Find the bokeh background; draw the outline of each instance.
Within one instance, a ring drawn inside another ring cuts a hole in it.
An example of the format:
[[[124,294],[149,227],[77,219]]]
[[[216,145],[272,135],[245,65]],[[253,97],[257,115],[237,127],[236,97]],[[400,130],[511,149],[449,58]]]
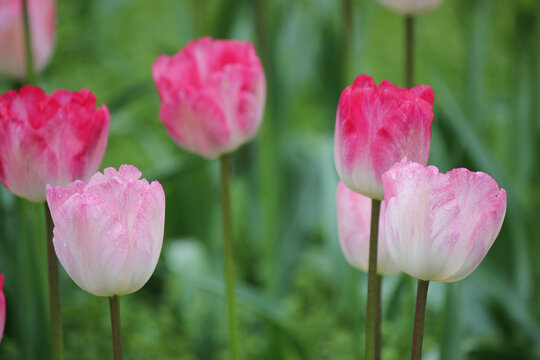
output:
[[[228,359],[223,283],[218,165],[181,150],[169,138],[158,117],[159,101],[151,75],[151,65],[159,54],[174,54],[191,39],[205,35],[249,40],[256,44],[267,75],[268,95],[264,122],[257,139],[233,154],[232,199],[243,359],[363,359],[366,275],[348,266],[340,250],[336,227],[335,202],[336,174],[333,161],[333,133],[336,107],[341,91],[361,72],[404,86],[404,19],[371,0],[256,0],[250,1],[232,0],[58,0],[56,49],[52,61],[38,79],[44,90],[90,88],[111,111],[110,139],[102,166],[137,165],[147,178],[160,180],[168,197],[164,247],[156,272],[142,291],[121,298],[124,347],[126,359]],[[540,359],[540,265],[536,258],[540,251],[540,160],[540,2],[533,0],[445,0],[439,9],[416,17],[416,84],[431,84],[435,93],[435,118],[433,123],[430,162],[445,171],[457,166],[487,172],[508,192],[508,212],[500,235],[481,266],[465,280],[453,284],[434,283],[430,286],[424,343],[424,359]],[[8,311],[5,337],[0,346],[1,359],[49,359],[44,221],[42,206],[19,200],[2,188],[0,212],[0,272],[4,272]],[[61,268],[66,359],[101,359],[111,356],[108,299],[91,296],[77,287]],[[383,359],[403,359],[409,357],[416,283],[403,274],[383,278]],[[0,78],[1,92],[19,85],[6,78]]]

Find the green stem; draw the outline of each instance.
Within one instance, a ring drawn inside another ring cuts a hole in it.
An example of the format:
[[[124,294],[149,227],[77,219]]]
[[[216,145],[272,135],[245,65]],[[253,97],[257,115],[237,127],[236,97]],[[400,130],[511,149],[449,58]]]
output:
[[[381,317],[380,313],[381,309],[380,303],[381,299],[380,290],[381,281],[380,277],[377,273],[378,234],[379,217],[381,200],[372,199],[370,240],[369,251],[368,286],[366,321],[366,347],[365,356],[366,360],[380,359],[380,348],[381,342],[380,325]]]
[[[229,155],[225,154],[220,157],[221,199],[224,255],[225,259],[224,263],[228,319],[229,341],[231,360],[238,360],[237,330],[237,325],[235,291],[234,253],[233,248],[232,227],[229,182]]]
[[[412,88],[414,83],[414,17],[411,15],[406,15],[405,18],[405,73],[406,87]]]
[[[342,42],[343,46],[342,50],[343,64],[342,70],[343,80],[343,84],[347,85],[349,81],[348,77],[351,69],[352,38],[353,12],[353,0],[342,0],[343,27],[343,40]]]
[[[382,276],[378,275],[376,279],[377,281],[377,286],[375,292],[377,296],[376,303],[376,316],[375,347],[375,360],[381,360],[382,338],[382,303],[381,305],[382,299],[381,291],[382,281]]]
[[[413,339],[412,344],[412,349],[411,360],[420,360],[422,356],[422,344],[423,340],[424,324],[426,305],[427,295],[428,291],[429,281],[418,280],[416,307],[414,323]]]
[[[120,314],[119,298],[116,294],[115,296],[109,297],[110,312],[111,318],[112,336],[113,348],[114,360],[122,360],[123,357],[122,348],[121,327]]]
[[[23,0],[23,17],[25,40],[26,67],[27,84],[36,85],[37,83],[36,75],[34,67],[32,51],[31,40],[31,36],[29,16],[28,0]]]
[[[63,331],[62,324],[61,301],[58,269],[58,265],[53,243],[53,231],[54,225],[51,216],[50,210],[46,202],[44,204],[44,209],[46,222],[47,242],[48,275],[49,283],[50,320],[51,324],[52,347],[53,355],[53,359],[58,360],[63,359]]]

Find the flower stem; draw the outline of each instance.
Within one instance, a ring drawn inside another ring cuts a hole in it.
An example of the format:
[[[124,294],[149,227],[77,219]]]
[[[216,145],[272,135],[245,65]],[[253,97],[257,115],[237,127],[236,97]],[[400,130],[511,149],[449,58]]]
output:
[[[348,77],[350,72],[351,62],[352,45],[353,19],[353,0],[343,0],[342,5],[343,22],[342,61],[342,66],[343,84],[348,84]]]
[[[61,303],[58,268],[58,265],[53,243],[53,229],[54,225],[51,216],[50,210],[46,202],[44,204],[44,209],[46,222],[47,244],[48,273],[49,285],[50,318],[51,326],[52,345],[53,357],[54,360],[59,360],[63,359],[63,331],[62,322]]]
[[[411,360],[420,360],[422,355],[422,347],[425,315],[427,295],[428,291],[429,281],[418,280],[417,290],[416,309],[415,314],[414,325]]]
[[[377,273],[378,234],[379,217],[381,200],[372,199],[370,240],[369,251],[368,286],[366,321],[366,347],[365,356],[366,360],[380,359],[381,353],[381,328],[380,324],[381,320],[381,294],[381,278]]]
[[[405,18],[405,72],[406,88],[412,88],[414,83],[414,17],[411,15],[407,15]]]
[[[122,360],[123,356],[122,349],[121,328],[120,313],[119,298],[116,294],[115,296],[109,297],[109,301],[111,318],[112,336],[113,348],[114,360]]]
[[[224,256],[225,256],[224,266],[225,274],[226,292],[228,319],[229,344],[231,356],[231,360],[238,360],[237,327],[235,291],[234,253],[233,248],[231,210],[229,183],[229,155],[225,154],[220,157],[221,199],[223,235]]]
[[[32,85],[36,85],[37,83],[36,75],[34,67],[32,51],[31,40],[31,34],[29,16],[28,0],[23,0],[23,13],[24,33],[25,37],[26,71],[27,83]]]

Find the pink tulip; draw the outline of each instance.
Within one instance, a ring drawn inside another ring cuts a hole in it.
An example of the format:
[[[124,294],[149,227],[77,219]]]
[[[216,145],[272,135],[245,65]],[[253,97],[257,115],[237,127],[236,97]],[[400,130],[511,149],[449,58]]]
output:
[[[368,272],[369,262],[369,248],[372,200],[365,196],[357,193],[349,189],[343,182],[339,182],[336,193],[337,213],[337,218],[338,230],[341,248],[347,260],[353,267]],[[379,232],[377,273],[383,275],[399,273],[399,270],[389,255],[383,232]]]
[[[6,314],[6,305],[5,296],[3,292],[4,282],[4,275],[0,273],[0,343],[2,341],[5,326]]]
[[[453,282],[464,278],[476,268],[488,252],[500,231],[506,210],[506,194],[489,175],[481,172],[472,172],[462,168],[452,170],[445,174],[440,173],[435,166],[426,167],[403,159],[382,176],[385,195],[385,205],[381,208],[382,224],[391,257],[402,271],[421,280]]]
[[[9,91],[0,97],[0,180],[4,186],[12,192],[31,201],[38,202],[45,200],[45,192],[46,184],[59,185],[66,185],[77,179],[86,179],[99,169],[106,147],[109,124],[109,113],[105,105],[95,110],[96,98],[87,88],[76,92],[58,90],[48,97],[42,89],[32,86],[24,86],[19,92]]]
[[[265,78],[262,66],[251,43],[232,40],[216,40],[206,37],[188,43],[186,47],[173,56],[160,55],[153,66],[153,75],[161,100],[160,117],[167,129],[169,134],[179,145],[187,150],[208,158],[213,158],[232,151],[253,138],[256,134],[262,121],[266,94]]]
[[[431,10],[439,6],[442,2],[442,0],[379,0],[381,4],[398,13],[404,15],[414,15],[414,14],[426,11]]]
[[[162,246],[164,227],[165,205],[165,195],[159,182],[155,181],[150,184],[146,179],[139,180],[141,172],[132,165],[122,165],[118,171],[112,168],[106,168],[103,174],[98,172],[85,182],[75,181],[64,188],[47,186],[47,199],[55,226],[53,241],[57,257],[70,277],[84,290],[98,296],[110,296],[127,294],[137,291],[148,281],[156,266]]]
[[[356,78],[352,86],[348,87],[342,92],[337,111],[335,131],[334,154],[336,167],[341,180],[354,191],[375,199],[384,199],[381,175],[404,157],[423,164],[428,161],[433,115],[432,111],[434,96],[431,87],[422,85],[409,89],[401,88],[384,80],[378,87],[370,76],[362,74]]]
[[[24,35],[23,17],[22,12],[23,11],[22,0],[2,0],[0,3],[0,74],[4,74],[16,78],[24,78],[26,73],[26,55]],[[54,45],[56,14],[56,6],[54,0],[28,0],[30,25],[30,31],[32,42],[32,50],[35,69],[40,72],[47,64],[51,57]]]

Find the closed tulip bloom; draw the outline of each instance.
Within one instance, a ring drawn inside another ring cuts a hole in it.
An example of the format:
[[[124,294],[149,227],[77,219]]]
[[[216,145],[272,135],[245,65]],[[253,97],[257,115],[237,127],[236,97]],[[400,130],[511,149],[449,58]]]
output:
[[[381,4],[398,13],[404,15],[412,15],[434,9],[439,6],[442,2],[442,0],[379,0]]]
[[[160,55],[153,66],[153,76],[161,100],[160,117],[167,129],[169,134],[182,148],[208,158],[213,158],[234,150],[254,137],[259,129],[262,120],[266,95],[266,84],[262,66],[252,44],[246,41],[224,40],[216,40],[206,37],[188,43],[186,47],[173,56]]]
[[[383,200],[382,175],[395,163],[405,157],[425,165],[428,161],[433,115],[432,109],[434,98],[432,87],[421,85],[411,89],[401,88],[385,80],[378,87],[370,76],[362,74],[348,87],[342,92],[337,111],[334,144],[334,156],[337,171],[342,181],[353,190],[374,199]]]
[[[0,73],[15,78],[24,78],[26,73],[26,58],[25,41],[23,19],[23,0],[0,0]],[[40,72],[47,64],[51,57],[53,51],[55,35],[56,11],[56,7],[55,0],[28,0],[29,14],[29,22],[31,38],[32,52],[35,69]]]
[[[347,260],[353,267],[367,272],[369,267],[369,248],[372,200],[365,196],[357,193],[349,189],[343,182],[339,182],[336,193],[338,231],[341,248]],[[388,253],[387,247],[383,232],[379,232],[378,247],[378,255],[377,272],[381,275],[394,274],[400,272]]]
[[[5,296],[3,292],[4,280],[4,275],[0,273],[0,343],[2,341],[5,326],[6,314],[6,305]]]
[[[114,168],[106,168],[103,174],[98,172],[85,182],[75,181],[64,188],[47,186],[47,199],[54,224],[54,246],[57,257],[69,276],[84,290],[98,296],[109,296],[129,294],[138,290],[148,281],[156,266],[162,246],[164,227],[165,205],[165,196],[161,185],[156,181],[149,184],[146,179],[139,180],[142,173],[134,166],[122,165],[117,172]]]
[[[104,105],[96,109],[96,99],[93,93],[86,89],[80,91],[70,92],[66,90],[58,90],[48,96],[40,88],[32,86],[24,86],[19,92],[9,91],[0,97],[0,180],[5,187],[15,194],[34,202],[45,201],[46,184],[64,186],[77,179],[86,179],[98,170],[102,160],[106,146],[109,126],[109,111]]]
[[[506,210],[506,194],[489,175],[481,172],[472,172],[462,168],[452,170],[442,175],[435,166],[426,167],[403,159],[383,175],[383,181],[386,205],[381,211],[383,226],[390,255],[401,271],[421,280],[452,282],[462,279],[471,273],[479,264],[488,252],[500,231]]]

